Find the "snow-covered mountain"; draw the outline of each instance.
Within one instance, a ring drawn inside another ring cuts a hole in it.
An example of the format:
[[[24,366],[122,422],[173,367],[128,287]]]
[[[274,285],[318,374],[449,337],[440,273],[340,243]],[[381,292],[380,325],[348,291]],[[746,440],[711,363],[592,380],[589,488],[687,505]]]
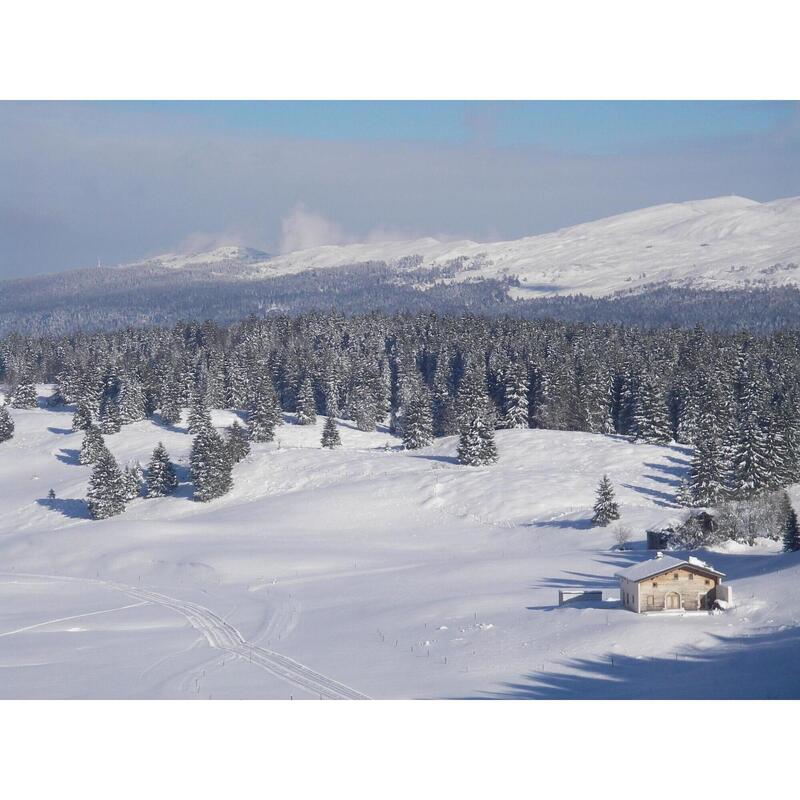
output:
[[[322,246],[273,257],[247,248],[225,246],[203,254],[161,256],[139,264],[176,268],[190,266],[239,265],[241,278],[277,276],[368,261],[409,264],[408,257],[421,256],[423,266],[454,266],[453,281],[518,276],[521,284],[511,293],[517,297],[582,293],[598,297],[654,284],[719,289],[753,284],[771,286],[800,282],[800,196],[764,203],[741,197],[734,196],[660,205],[517,240],[492,243],[465,241],[446,242],[431,238],[405,241]]]

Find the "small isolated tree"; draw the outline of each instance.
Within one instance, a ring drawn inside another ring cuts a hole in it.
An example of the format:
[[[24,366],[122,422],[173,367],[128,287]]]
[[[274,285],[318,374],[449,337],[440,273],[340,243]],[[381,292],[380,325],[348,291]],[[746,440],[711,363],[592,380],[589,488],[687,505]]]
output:
[[[248,455],[250,451],[250,444],[247,431],[236,420],[227,431],[227,444],[228,450],[232,463],[238,463]]]
[[[632,537],[631,530],[627,527],[620,524],[615,526],[613,531],[615,540],[617,544],[617,548],[620,550],[627,550]]]
[[[321,445],[326,448],[333,449],[336,447],[341,446],[341,440],[334,416],[329,416],[326,420],[321,439]]]
[[[99,428],[94,425],[90,425],[85,431],[79,455],[79,462],[84,465],[96,463],[100,457],[105,451],[105,444]]]
[[[594,513],[592,519],[592,525],[599,526],[606,526],[610,522],[620,518],[618,506],[614,498],[614,490],[611,482],[607,475],[604,475],[597,489],[597,498],[593,508]]]
[[[96,462],[89,483],[86,500],[92,520],[104,519],[124,512],[126,499],[126,488],[125,481],[117,463],[113,456],[107,449],[103,448],[103,452]]]
[[[784,552],[795,552],[800,550],[800,530],[796,513],[794,509],[790,508],[787,515],[783,535],[783,548]]]
[[[13,436],[14,430],[14,424],[5,405],[1,405],[0,408],[0,443],[10,440]]]
[[[311,382],[309,378],[305,378],[302,382],[298,391],[296,402],[297,422],[301,425],[312,425],[316,423],[316,407],[313,389]]]
[[[147,489],[147,497],[159,497],[167,495],[174,491],[178,485],[178,480],[168,454],[162,443],[157,446],[154,450],[148,466],[146,479]]]

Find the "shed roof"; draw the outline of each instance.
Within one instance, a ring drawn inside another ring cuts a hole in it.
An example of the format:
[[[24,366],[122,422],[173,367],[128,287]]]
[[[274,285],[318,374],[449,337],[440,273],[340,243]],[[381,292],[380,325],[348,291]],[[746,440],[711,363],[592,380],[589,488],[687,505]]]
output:
[[[615,573],[615,577],[622,577],[632,581],[639,581],[671,570],[680,567],[688,566],[713,575],[724,577],[724,573],[717,571],[701,560],[691,556],[687,559],[681,559],[671,556],[665,556],[660,554],[656,557],[631,566]]]

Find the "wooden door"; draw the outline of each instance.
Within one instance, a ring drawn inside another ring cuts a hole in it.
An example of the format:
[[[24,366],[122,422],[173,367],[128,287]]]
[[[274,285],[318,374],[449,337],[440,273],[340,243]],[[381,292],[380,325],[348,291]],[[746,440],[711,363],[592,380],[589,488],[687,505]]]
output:
[[[666,597],[666,609],[680,609],[680,595],[676,593],[669,593]]]

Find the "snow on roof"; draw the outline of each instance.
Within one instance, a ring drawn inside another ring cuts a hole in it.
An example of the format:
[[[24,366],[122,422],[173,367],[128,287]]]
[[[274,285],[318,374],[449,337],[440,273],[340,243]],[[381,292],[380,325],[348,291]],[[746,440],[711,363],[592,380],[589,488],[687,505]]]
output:
[[[665,556],[660,553],[655,558],[636,564],[615,573],[615,577],[622,577],[632,581],[638,581],[683,566],[692,566],[721,577],[725,574],[714,569],[705,562],[691,555],[688,559],[681,559],[671,556]]]

